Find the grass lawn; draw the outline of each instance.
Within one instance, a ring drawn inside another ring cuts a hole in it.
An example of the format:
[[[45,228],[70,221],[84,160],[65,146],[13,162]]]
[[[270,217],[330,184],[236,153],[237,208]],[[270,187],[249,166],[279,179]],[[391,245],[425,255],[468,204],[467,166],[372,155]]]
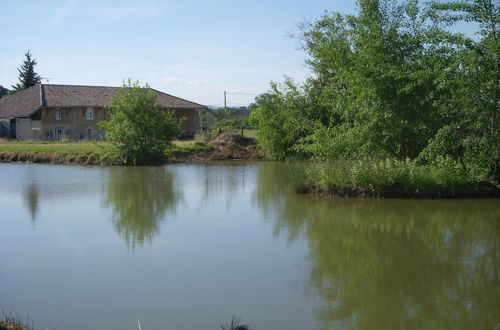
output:
[[[85,141],[79,142],[64,142],[42,141],[15,141],[0,139],[0,152],[52,152],[76,154],[85,153],[105,153],[106,142],[95,142],[97,141],[89,142]],[[177,147],[182,149],[186,148],[189,149],[196,144],[194,140],[188,140],[186,141],[173,141],[173,144]]]
[[[86,153],[90,152],[95,153],[103,153],[104,151],[105,143],[101,142],[60,142],[30,141],[18,141],[0,140],[0,152],[48,152],[71,153]]]

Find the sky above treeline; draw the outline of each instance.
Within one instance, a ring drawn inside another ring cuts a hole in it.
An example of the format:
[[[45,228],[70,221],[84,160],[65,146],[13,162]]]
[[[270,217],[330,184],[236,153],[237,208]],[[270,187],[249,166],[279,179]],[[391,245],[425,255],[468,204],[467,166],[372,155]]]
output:
[[[141,84],[147,83],[153,88],[200,103],[215,106],[223,104],[223,92],[227,90],[227,101],[230,106],[248,105],[256,95],[266,91],[270,81],[282,81],[285,74],[301,82],[309,71],[304,63],[305,53],[298,49],[298,41],[288,37],[287,32],[296,31],[298,23],[304,20],[318,18],[327,11],[355,12],[355,1],[298,0],[208,1],[183,0],[179,1],[133,1],[77,0],[47,1],[32,0],[20,1],[0,0],[0,84],[8,88],[17,82],[18,68],[24,59],[25,52],[29,49],[38,63],[36,70],[43,78],[43,83],[62,84],[119,86],[126,79],[139,80]]]

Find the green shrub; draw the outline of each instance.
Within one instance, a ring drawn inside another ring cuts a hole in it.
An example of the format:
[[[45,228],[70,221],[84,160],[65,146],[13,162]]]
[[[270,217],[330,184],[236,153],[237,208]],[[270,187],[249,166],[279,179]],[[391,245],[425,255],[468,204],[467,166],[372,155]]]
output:
[[[162,110],[156,103],[157,94],[147,86],[141,87],[138,82],[133,83],[129,80],[112,99],[109,108],[112,118],[108,121],[103,121],[97,124],[105,130],[105,137],[108,142],[108,154],[119,163],[128,164],[143,164],[160,162],[164,156],[165,147],[170,143],[172,139],[180,134],[181,130],[180,123],[171,112]]]

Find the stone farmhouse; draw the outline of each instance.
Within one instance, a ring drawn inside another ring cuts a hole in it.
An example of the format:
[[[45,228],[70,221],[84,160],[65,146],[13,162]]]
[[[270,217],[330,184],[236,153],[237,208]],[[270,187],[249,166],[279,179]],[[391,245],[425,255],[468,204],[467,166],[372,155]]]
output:
[[[0,137],[22,140],[101,140],[105,133],[96,125],[100,121],[110,119],[110,112],[106,108],[114,94],[119,91],[120,87],[87,86],[69,85],[37,84],[37,85],[4,98],[0,99]],[[202,125],[209,125],[215,121],[215,115],[205,106],[152,89],[157,95],[157,102],[163,109],[173,111],[177,118],[185,117],[183,127],[185,136],[193,136],[198,130],[203,129]]]

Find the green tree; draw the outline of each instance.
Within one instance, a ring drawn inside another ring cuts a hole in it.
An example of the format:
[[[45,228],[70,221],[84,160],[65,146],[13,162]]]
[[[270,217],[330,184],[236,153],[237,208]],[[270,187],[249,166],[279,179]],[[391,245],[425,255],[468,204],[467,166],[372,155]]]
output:
[[[29,50],[25,54],[25,59],[23,63],[19,69],[18,67],[19,76],[18,78],[19,82],[15,85],[12,86],[14,92],[16,92],[32,87],[41,82],[41,77],[35,72],[34,68],[37,63],[35,59],[32,59],[32,55]]]
[[[6,96],[10,93],[10,90],[9,90],[1,85],[0,86],[0,98]]]
[[[250,123],[258,127],[258,132],[259,142],[264,148],[268,157],[275,159],[284,159],[296,155],[294,148],[295,145],[300,138],[306,136],[309,128],[304,125],[304,118],[300,113],[301,110],[306,108],[306,99],[301,89],[293,83],[291,79],[287,78],[284,84],[272,83],[269,92],[263,94],[257,97],[256,102],[258,106],[250,115]]]
[[[441,62],[436,60],[435,51],[428,43],[428,34],[433,26],[416,1],[398,3],[394,1],[364,0],[358,2],[359,15],[343,15],[336,13],[324,16],[315,22],[302,26],[298,36],[303,42],[303,46],[310,56],[308,63],[314,74],[311,79],[312,97],[321,113],[315,114],[320,125],[304,146],[311,146],[312,154],[331,157],[362,153],[404,158],[417,156],[436,131],[436,100],[441,95],[436,92],[435,83]]]
[[[448,156],[459,160],[468,171],[470,179],[474,181],[491,181],[500,186],[500,124],[498,118],[500,106],[500,5],[490,0],[468,0],[463,1],[434,2],[431,6],[434,19],[441,24],[447,26],[462,21],[476,23],[479,29],[475,37],[457,33],[449,33],[443,36],[443,43],[453,44],[455,48],[449,59],[447,69],[442,71],[441,84],[454,91],[448,98],[443,98],[439,104],[443,119],[439,130],[420,157],[430,161],[440,156]]]
[[[109,153],[117,162],[127,164],[147,164],[161,161],[164,155],[164,150],[174,137],[178,136],[181,131],[181,125],[172,112],[163,110],[157,103],[157,94],[147,86],[141,87],[138,82],[133,83],[129,80],[112,99],[108,108],[112,118],[108,121],[102,121],[98,125],[105,130],[105,136],[109,144]]]

